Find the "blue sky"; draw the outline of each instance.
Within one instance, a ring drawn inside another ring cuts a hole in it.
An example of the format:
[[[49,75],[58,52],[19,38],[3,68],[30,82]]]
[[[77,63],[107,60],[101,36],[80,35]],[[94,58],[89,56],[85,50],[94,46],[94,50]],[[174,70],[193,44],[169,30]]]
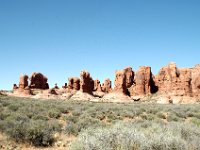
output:
[[[102,81],[108,77],[114,80],[114,73],[116,69],[121,69],[127,66],[132,66],[135,71],[139,66],[146,65],[151,66],[154,74],[158,72],[159,68],[167,64],[172,61],[177,62],[178,67],[191,67],[200,62],[200,0],[16,0],[0,0],[0,50],[1,56],[0,60],[1,68],[0,89],[11,89],[13,84],[19,82],[19,77],[21,73],[30,75],[34,71],[43,73],[48,76],[51,87],[56,83],[60,86],[67,82],[67,78],[71,76],[79,76],[81,70],[85,69],[89,71],[94,79],[98,78]]]

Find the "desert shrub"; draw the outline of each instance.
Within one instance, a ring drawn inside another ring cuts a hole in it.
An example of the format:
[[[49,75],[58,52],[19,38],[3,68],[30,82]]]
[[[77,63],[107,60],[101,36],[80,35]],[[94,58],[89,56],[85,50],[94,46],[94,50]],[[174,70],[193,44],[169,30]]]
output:
[[[8,109],[12,111],[16,111],[22,107],[23,107],[23,103],[21,102],[16,101],[15,103],[11,103],[8,105],[7,106]]]
[[[187,118],[188,117],[194,117],[194,113],[189,111],[186,113]]]
[[[167,120],[169,122],[176,121],[174,122],[184,121],[182,119],[176,116],[176,114],[170,113],[169,115],[168,113]]]
[[[200,119],[194,118],[193,118],[189,121],[192,123],[199,127],[200,127]]]
[[[65,133],[69,135],[75,135],[75,136],[84,129],[86,129],[92,127],[102,127],[104,126],[104,122],[103,124],[100,120],[94,118],[88,117],[82,117],[84,118],[79,118],[75,123],[73,120],[69,121],[71,120],[67,120],[67,124],[65,128]]]
[[[85,118],[79,118],[81,119],[77,122],[78,132],[79,132],[85,129],[92,127],[103,127],[104,125],[102,122],[97,119],[89,117]]]
[[[32,118],[30,119],[35,120],[43,120],[48,121],[49,120],[48,116],[42,115],[43,114],[40,114],[32,116]]]
[[[49,110],[48,113],[49,117],[52,118],[59,118],[61,115],[61,111],[59,109],[53,108]]]
[[[166,113],[163,112],[159,112],[156,114],[158,118],[163,119],[167,119]]]
[[[145,113],[141,114],[140,113],[140,117],[145,120],[146,120],[148,119],[148,115]]]
[[[91,128],[84,131],[79,135],[77,140],[72,143],[70,148],[73,150],[77,149],[82,150],[89,150],[93,149],[104,150],[111,150],[109,149],[118,150],[167,150],[171,149],[175,150],[186,149],[194,150],[199,149],[200,144],[199,144],[198,140],[200,140],[200,129],[194,126],[188,125],[190,124],[171,123],[167,125],[158,123],[145,121],[144,123],[140,122],[130,123],[124,124],[126,123],[119,123],[111,127],[103,128]]]
[[[147,117],[147,119],[145,119],[151,121],[157,119],[154,117],[156,116],[152,114],[148,114]]]
[[[54,141],[54,137],[53,136],[56,132],[60,132],[61,131],[61,127],[58,123],[54,122],[55,123],[46,122],[42,120],[34,120],[36,121],[31,121],[29,125],[30,125],[28,129],[27,130],[26,136],[26,140],[30,141],[33,145],[38,146],[47,146],[52,145]]]
[[[200,112],[196,112],[198,113],[194,113],[194,117],[195,117],[199,119],[200,119]]]
[[[64,130],[67,135],[73,135],[77,136],[78,134],[78,128],[77,124],[76,124],[72,122],[68,122],[65,128],[65,130]]]
[[[5,109],[1,109],[0,114],[0,120],[4,120],[13,113],[12,112],[12,111],[9,110],[4,108]]]
[[[9,121],[6,128],[6,133],[13,139],[18,142],[27,142],[31,143],[36,146],[46,146],[51,145],[54,141],[54,136],[53,138],[54,133],[61,131],[61,127],[59,124],[55,123],[51,123],[46,121],[40,120],[21,120],[19,121],[15,120],[11,120],[13,121]]]
[[[79,117],[71,115],[67,115],[69,116],[65,116],[64,120],[65,118],[66,122],[70,122],[74,123],[78,122]]]

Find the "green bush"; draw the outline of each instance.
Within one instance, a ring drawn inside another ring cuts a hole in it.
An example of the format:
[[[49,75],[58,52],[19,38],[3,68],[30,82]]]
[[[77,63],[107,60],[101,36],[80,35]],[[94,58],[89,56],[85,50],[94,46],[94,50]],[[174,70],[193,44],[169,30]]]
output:
[[[42,120],[34,120],[36,121],[31,121],[29,128],[27,130],[26,136],[26,140],[30,141],[33,145],[38,146],[48,146],[53,144],[54,140],[54,136],[53,136],[56,132],[60,132],[61,130],[61,129],[60,125],[55,122],[56,123],[52,123],[46,122]]]
[[[7,126],[10,126],[6,128],[6,133],[13,139],[17,142],[27,142],[31,143],[36,146],[47,146],[52,145],[53,141],[54,143],[54,139],[53,135],[57,132],[60,132],[61,128],[57,123],[52,123],[41,120],[33,120],[25,121],[20,120],[20,121],[13,120],[13,121],[8,122]]]
[[[59,118],[61,115],[61,111],[57,109],[53,108],[54,109],[50,109],[48,112],[50,118]]]

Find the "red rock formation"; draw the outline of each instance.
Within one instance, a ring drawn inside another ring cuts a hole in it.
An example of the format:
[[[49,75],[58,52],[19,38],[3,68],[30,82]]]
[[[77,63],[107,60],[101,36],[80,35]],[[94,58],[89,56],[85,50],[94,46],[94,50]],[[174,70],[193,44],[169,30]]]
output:
[[[68,86],[69,90],[80,90],[80,79],[76,77],[71,77],[73,78],[68,78],[69,84],[68,82]]]
[[[115,85],[114,92],[117,92],[126,94],[127,93],[126,82],[126,78],[125,71],[123,70],[119,70],[115,72],[116,77],[115,80]]]
[[[19,87],[15,84],[13,84],[13,90],[17,90],[18,88]]]
[[[32,95],[32,93],[30,87],[26,86],[28,87],[25,87],[25,88],[22,93],[23,93],[23,95],[29,96],[27,95]]]
[[[192,88],[191,84],[192,78],[191,73],[191,69],[187,68],[180,68],[182,69],[177,69],[177,75],[176,84],[172,83],[172,95],[183,96],[192,96]]]
[[[106,79],[102,85],[102,91],[106,93],[108,93],[112,91],[112,84],[110,79]]]
[[[68,92],[71,94],[77,93],[78,90],[83,91],[79,93],[86,92],[82,94],[93,94],[93,96],[97,95],[98,97],[102,97],[102,95],[114,96],[118,95],[122,95],[126,97],[129,96],[137,97],[144,96],[149,94],[158,92],[161,96],[166,95],[166,97],[171,97],[172,102],[178,102],[173,97],[182,97],[186,96],[190,98],[189,96],[193,96],[194,99],[200,96],[200,65],[197,65],[193,68],[177,68],[176,63],[170,63],[170,64],[160,69],[158,75],[154,76],[151,71],[151,67],[144,66],[139,68],[139,69],[135,74],[131,67],[127,67],[122,70],[116,71],[116,76],[114,84],[115,84],[114,90],[111,87],[111,83],[110,79],[106,79],[102,86],[101,85],[99,80],[94,81],[90,75],[90,73],[86,71],[82,71],[80,75],[81,79],[77,78],[69,78],[69,83],[67,87],[67,83],[63,86],[63,90],[56,90],[57,95],[61,95],[64,93]],[[33,92],[38,93],[33,89],[41,89],[40,91],[44,90],[49,88],[47,81],[49,79],[40,73],[33,73],[30,79],[30,87],[28,84],[28,76],[24,75],[20,76],[19,89],[15,83],[13,86],[14,93],[21,95],[29,95]],[[53,90],[49,90],[50,93],[55,94]],[[114,91],[111,95],[105,94],[106,93],[111,93],[111,91]],[[57,84],[54,88],[54,90],[58,88]]]
[[[31,77],[30,79],[31,83],[30,82],[30,87],[34,89],[49,89],[49,86],[47,82],[48,80],[48,78],[43,75],[44,74],[34,72]]]
[[[26,75],[21,75],[20,77],[19,88],[21,89],[25,89],[28,85],[28,76]]]
[[[55,89],[56,88],[53,88],[48,90],[48,94],[58,95]]]
[[[94,82],[90,75],[90,73],[86,71],[82,71],[80,75],[81,77],[80,86],[80,90],[83,92],[87,93],[92,94],[94,87]]]
[[[24,88],[28,86],[28,76],[26,75],[21,75],[20,77],[19,88],[22,89],[26,89]]]
[[[193,94],[193,96],[200,96],[200,64],[198,65],[197,65],[193,68],[191,70],[191,79],[192,77],[191,83],[191,87]]]
[[[54,89],[59,89],[58,84],[57,86],[57,82],[54,87]]]
[[[64,89],[66,89],[68,87],[67,84],[66,82],[64,86],[61,87]]]
[[[124,69],[125,73],[126,83],[126,88],[129,88],[133,85],[134,81],[134,73],[131,67],[127,67]]]
[[[134,80],[135,82],[129,90],[131,96],[145,95],[150,94],[156,92],[155,90],[156,90],[155,84],[153,78],[153,76],[151,72],[151,67],[142,66],[142,68],[141,66],[137,72],[136,72]]]
[[[94,80],[94,87],[93,91],[95,91],[102,92],[102,88],[99,80],[97,79],[98,80]]]
[[[176,67],[176,63],[171,63],[167,66],[162,68],[161,69],[156,77],[156,83],[159,89],[159,93],[164,94],[172,95],[177,96],[191,96],[192,92],[191,84],[192,78],[191,73],[191,69],[183,68],[184,69],[179,69]]]

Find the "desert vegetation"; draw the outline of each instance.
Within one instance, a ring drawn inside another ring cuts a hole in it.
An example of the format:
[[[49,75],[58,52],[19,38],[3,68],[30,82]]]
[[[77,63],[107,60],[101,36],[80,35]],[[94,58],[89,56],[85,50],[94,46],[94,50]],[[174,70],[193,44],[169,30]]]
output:
[[[177,104],[175,105],[171,104],[165,105],[150,103],[143,103],[139,102],[131,103],[100,103],[77,101],[47,100],[39,100],[27,98],[17,98],[5,96],[0,96],[0,133],[6,136],[9,141],[13,141],[18,144],[28,144],[37,147],[54,147],[58,139],[55,135],[66,135],[63,137],[74,137],[73,140],[68,143],[62,143],[63,149],[82,150],[97,150],[101,149],[104,150],[108,149],[119,150],[147,150],[184,149],[189,149],[194,150],[199,149],[200,133],[200,104],[191,104],[185,105]],[[0,139],[0,146],[3,147],[3,144]]]

